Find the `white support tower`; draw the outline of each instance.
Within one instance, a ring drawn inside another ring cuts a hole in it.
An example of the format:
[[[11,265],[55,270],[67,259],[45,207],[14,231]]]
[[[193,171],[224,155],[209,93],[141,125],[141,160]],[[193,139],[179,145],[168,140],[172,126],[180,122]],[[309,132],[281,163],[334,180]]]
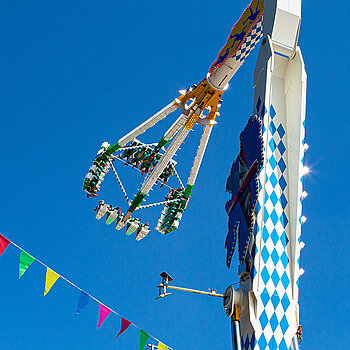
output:
[[[300,261],[303,189],[305,118],[306,94],[306,74],[301,51],[297,44],[301,18],[301,0],[264,0],[263,31],[264,35],[254,73],[254,107],[253,114],[260,116],[263,122],[262,132],[264,152],[263,165],[259,175],[259,184],[255,228],[245,264],[240,267],[241,281],[239,289],[247,296],[246,301],[241,307],[240,317],[242,348],[258,350],[274,349],[285,350],[298,348],[296,335],[299,324],[299,278],[301,274]]]

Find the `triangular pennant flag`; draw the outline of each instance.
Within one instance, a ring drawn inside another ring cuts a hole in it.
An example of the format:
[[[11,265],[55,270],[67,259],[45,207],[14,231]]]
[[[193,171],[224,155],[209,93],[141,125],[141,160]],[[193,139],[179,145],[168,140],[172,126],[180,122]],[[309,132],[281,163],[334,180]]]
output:
[[[6,238],[0,234],[0,255],[4,252],[8,245],[9,245],[10,241]]]
[[[44,295],[46,295],[49,291],[51,288],[55,283],[60,276],[55,272],[49,268],[47,266],[46,279],[45,284],[45,288]]]
[[[89,302],[90,298],[88,294],[83,291],[81,291],[81,293],[79,297],[76,309],[76,313],[75,316],[77,316],[80,312]]]
[[[97,329],[100,329],[99,328],[102,324],[111,311],[111,310],[102,304],[100,304],[99,319],[98,325]]]
[[[168,348],[169,347],[164,344],[160,342],[159,342],[157,347],[158,349],[159,350],[167,350]]]
[[[116,338],[126,330],[131,324],[131,322],[122,317],[121,318],[121,327],[119,332],[115,338]]]
[[[140,350],[143,350],[149,337],[151,336],[142,330],[140,330]]]
[[[21,278],[30,265],[35,261],[35,258],[33,257],[23,250],[21,250],[19,266],[19,278]]]

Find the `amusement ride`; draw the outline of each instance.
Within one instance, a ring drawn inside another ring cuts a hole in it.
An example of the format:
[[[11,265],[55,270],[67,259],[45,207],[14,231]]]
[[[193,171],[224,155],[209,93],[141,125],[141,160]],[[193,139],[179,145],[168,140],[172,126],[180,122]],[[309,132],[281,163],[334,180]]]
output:
[[[308,147],[305,140],[306,73],[298,41],[301,18],[301,0],[252,0],[232,30],[225,44],[203,80],[185,90],[179,91],[179,96],[158,112],[114,143],[103,142],[84,180],[83,188],[88,197],[98,197],[105,175],[109,172],[113,173],[125,199],[124,213],[118,204],[107,204],[102,198],[95,209],[97,220],[105,216],[107,225],[114,223],[117,231],[125,227],[127,236],[135,233],[138,241],[146,237],[150,231],[150,225],[135,216],[137,211],[156,206],[163,207],[155,229],[165,235],[178,228],[181,219],[190,199],[212,130],[220,113],[223,95],[230,81],[253,49],[261,41],[260,49],[254,73],[253,83],[254,91],[253,112],[240,136],[240,151],[232,166],[225,188],[230,196],[225,206],[228,217],[228,230],[225,242],[227,268],[231,266],[233,254],[237,245],[239,286],[236,290],[231,285],[221,294],[214,290],[206,292],[169,285],[172,279],[166,272],[162,272],[158,299],[169,295],[168,289],[187,291],[223,299],[224,311],[231,321],[233,345],[234,350],[298,349],[301,341],[301,329],[299,319],[299,279],[304,270],[300,267],[300,252],[304,245],[301,239],[301,226],[306,220],[302,213],[302,201],[307,195],[303,188],[303,176],[307,170],[304,166],[304,153]],[[195,125],[199,125],[203,130],[187,181],[181,179],[178,170],[181,164],[174,159],[186,138]],[[176,111],[180,114],[167,131],[154,143],[143,143],[139,136]],[[119,168],[121,164],[132,168],[137,176],[142,175],[141,187],[133,198],[129,197],[121,178]],[[164,188],[168,189],[163,201],[143,204],[152,189]],[[177,181],[177,186],[168,186],[170,177]],[[149,344],[150,349],[157,348]]]

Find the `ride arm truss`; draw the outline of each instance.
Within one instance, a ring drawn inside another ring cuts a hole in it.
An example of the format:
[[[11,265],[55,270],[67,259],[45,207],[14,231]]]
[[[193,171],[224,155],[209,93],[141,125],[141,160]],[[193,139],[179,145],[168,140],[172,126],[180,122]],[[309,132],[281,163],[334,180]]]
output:
[[[117,223],[116,229],[130,225],[132,213],[137,209],[147,208],[156,205],[165,205],[156,229],[166,234],[177,228],[182,213],[186,208],[192,192],[212,129],[222,103],[221,99],[229,81],[258,42],[262,34],[261,30],[262,16],[262,0],[252,0],[251,4],[246,10],[233,29],[227,43],[212,66],[207,75],[200,83],[180,92],[180,96],[117,141],[113,144],[103,143],[84,181],[83,189],[91,196],[96,197],[105,174],[112,168],[119,185],[129,206],[127,211]],[[196,123],[202,125],[204,129],[187,183],[185,187],[175,168],[176,162],[172,159]],[[117,171],[110,163],[117,158],[133,168],[139,169],[142,174],[146,176],[141,188],[131,201],[128,196]],[[181,110],[181,114],[159,140],[157,144],[146,145],[135,139],[179,108]],[[144,199],[158,182],[163,186],[174,173],[181,186],[175,190],[171,189],[168,195],[168,201],[145,205],[141,205]],[[123,151],[120,155],[113,155],[118,151]],[[105,206],[101,206],[104,212]],[[163,155],[159,151],[164,151]]]
[[[166,106],[137,127],[123,137],[118,141],[109,147],[106,152],[109,155],[111,155],[131,141],[155,125],[162,120],[168,115],[175,111],[178,107],[177,101],[173,101]]]

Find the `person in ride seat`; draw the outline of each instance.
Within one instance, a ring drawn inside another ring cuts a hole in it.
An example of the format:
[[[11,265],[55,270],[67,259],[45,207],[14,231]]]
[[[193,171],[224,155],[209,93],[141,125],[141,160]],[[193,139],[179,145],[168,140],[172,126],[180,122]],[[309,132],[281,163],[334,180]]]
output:
[[[90,182],[90,195],[92,196],[96,196],[96,192],[98,181],[97,177],[94,176],[92,180]]]
[[[154,166],[155,162],[155,159],[154,154],[146,155],[140,167],[140,170],[142,174],[143,177],[144,173],[148,173],[151,167]]]
[[[133,154],[131,161],[131,164],[136,167],[139,167],[140,163],[143,159],[145,155],[147,149],[145,147],[141,147],[141,148],[137,150],[137,152]]]
[[[122,155],[121,158],[126,160],[126,164],[129,163],[132,156],[136,151],[138,149],[134,148],[129,148],[129,147],[133,147],[137,146],[137,142],[135,141],[133,141],[130,145],[130,146],[124,150]]]
[[[168,194],[163,198],[165,198],[165,202],[166,201],[173,199],[173,194],[174,190],[172,189],[170,189]]]
[[[130,155],[126,160],[125,165],[131,164],[131,165],[133,164],[135,160],[134,158],[137,153],[141,151],[142,148],[141,147],[137,147],[133,149],[133,153],[132,151]]]
[[[173,173],[173,170],[172,165],[169,164],[164,170],[162,174],[160,175],[160,179],[164,181],[163,182],[160,186],[160,188],[165,184],[166,184],[169,178]]]
[[[110,168],[110,164],[108,162],[103,169],[103,171],[106,175],[108,173]]]
[[[100,208],[104,203],[104,201],[103,200],[99,200],[99,202],[97,206],[97,207],[94,208],[94,211],[98,211]]]
[[[149,224],[147,221],[142,227],[146,229],[149,229]]]

